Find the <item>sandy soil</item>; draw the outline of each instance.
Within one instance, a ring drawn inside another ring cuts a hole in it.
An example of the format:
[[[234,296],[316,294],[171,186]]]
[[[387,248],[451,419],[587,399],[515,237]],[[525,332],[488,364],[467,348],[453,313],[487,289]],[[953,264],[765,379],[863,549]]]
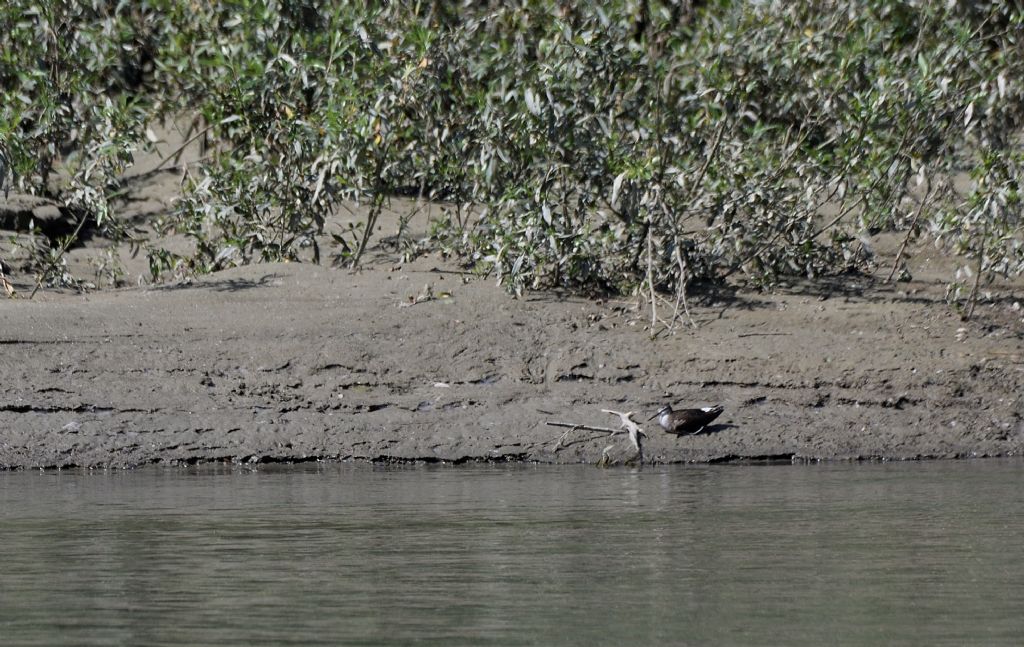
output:
[[[891,285],[870,277],[851,277],[809,285],[792,285],[772,294],[728,290],[696,296],[693,314],[698,327],[650,338],[648,314],[631,301],[595,301],[552,292],[513,299],[491,280],[471,277],[433,255],[401,266],[389,250],[381,250],[359,273],[305,264],[261,265],[227,271],[188,284],[145,286],[72,295],[55,291],[0,302],[0,467],[125,467],[151,463],[360,460],[597,462],[610,444],[609,458],[621,462],[634,454],[626,436],[551,427],[548,420],[616,427],[618,421],[601,409],[633,411],[642,422],[664,403],[685,406],[725,405],[725,412],[713,427],[698,435],[675,437],[647,422],[644,459],[659,462],[742,460],[897,459],[1015,455],[1024,451],[1024,314],[1018,301],[1022,286],[1006,286],[966,324],[942,301],[949,262],[921,255],[914,260],[915,282]],[[174,174],[155,174],[134,188],[137,218],[165,210],[177,185]],[[103,253],[104,240],[93,240],[71,253],[72,264],[85,270]],[[131,282],[146,273],[144,259],[126,259]],[[15,274],[15,286],[26,296],[29,277]],[[894,250],[898,241],[880,241],[879,250]]]

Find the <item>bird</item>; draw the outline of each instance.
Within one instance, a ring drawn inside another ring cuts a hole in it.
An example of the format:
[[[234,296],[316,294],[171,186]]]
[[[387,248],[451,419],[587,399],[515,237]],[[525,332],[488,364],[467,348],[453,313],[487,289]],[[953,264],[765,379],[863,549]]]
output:
[[[699,432],[712,422],[723,412],[724,408],[720,405],[715,406],[674,411],[670,405],[665,405],[647,421],[658,418],[659,425],[667,432],[679,435],[688,434],[694,434]]]

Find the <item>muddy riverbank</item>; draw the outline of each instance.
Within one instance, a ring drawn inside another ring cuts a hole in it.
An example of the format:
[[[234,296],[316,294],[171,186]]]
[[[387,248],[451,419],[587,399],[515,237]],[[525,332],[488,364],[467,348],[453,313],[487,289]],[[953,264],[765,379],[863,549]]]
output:
[[[890,285],[859,277],[767,293],[731,291],[694,297],[693,317],[698,326],[650,339],[648,314],[630,301],[602,301],[546,292],[513,300],[489,279],[472,278],[430,256],[401,267],[377,262],[356,273],[321,266],[290,264],[237,268],[186,284],[101,291],[83,295],[52,292],[3,302],[0,344],[4,386],[0,407],[0,466],[8,468],[63,467],[128,467],[151,463],[364,460],[596,462],[609,444],[611,459],[624,460],[633,454],[626,437],[579,431],[565,437],[547,421],[617,426],[603,408],[634,412],[643,421],[665,402],[693,406],[722,403],[726,411],[706,433],[676,438],[646,423],[645,460],[657,462],[718,461],[740,459],[902,459],[1015,455],[1024,450],[1024,349],[1020,306],[1011,298],[981,306],[975,320],[966,324],[944,304],[940,280]]]

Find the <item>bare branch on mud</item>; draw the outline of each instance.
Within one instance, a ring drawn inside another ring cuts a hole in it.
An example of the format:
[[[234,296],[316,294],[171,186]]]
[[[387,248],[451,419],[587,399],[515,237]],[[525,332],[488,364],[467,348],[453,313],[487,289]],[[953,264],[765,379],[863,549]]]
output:
[[[574,443],[590,441],[592,437],[580,439],[566,444],[565,440],[571,432],[578,430],[592,431],[612,436],[622,434],[627,434],[636,452],[635,456],[626,462],[638,461],[642,464],[643,458],[642,437],[647,436],[640,428],[639,424],[632,419],[633,412],[624,412],[602,409],[602,412],[618,416],[622,425],[617,429],[574,423],[555,421],[545,421],[548,426],[565,427],[569,428],[556,442],[554,448],[555,452]],[[607,453],[613,446],[608,446],[604,450],[600,464],[609,465]]]

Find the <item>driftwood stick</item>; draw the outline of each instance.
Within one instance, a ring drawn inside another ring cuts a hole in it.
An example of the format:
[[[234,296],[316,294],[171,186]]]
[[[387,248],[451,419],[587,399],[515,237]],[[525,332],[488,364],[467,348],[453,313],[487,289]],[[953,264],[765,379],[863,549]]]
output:
[[[619,433],[625,433],[623,431],[602,427],[597,427],[574,423],[551,421],[545,423],[550,426],[569,428],[559,437],[554,446],[554,451],[582,441],[578,440],[567,444],[565,441],[569,434],[576,430],[593,431],[605,434],[612,435]]]
[[[640,438],[645,435],[636,422],[630,419],[634,412],[620,412],[612,410],[604,410],[603,408],[602,412],[618,416],[621,423],[621,430],[617,433],[628,433],[631,441],[638,453],[642,453],[642,447]]]
[[[609,434],[614,434],[623,433],[623,430],[619,430],[605,427],[599,427],[574,423],[551,421],[546,421],[546,424],[550,426],[570,428],[570,431],[574,429],[602,432]]]
[[[550,426],[569,428],[559,438],[555,444],[554,449],[556,451],[565,446],[565,440],[570,433],[576,430],[592,431],[609,435],[627,434],[636,452],[636,457],[643,461],[642,439],[646,435],[640,428],[638,423],[632,420],[633,412],[622,412],[603,409],[602,412],[618,416],[622,427],[617,429],[574,423],[555,421],[545,421]],[[613,446],[609,445],[602,453],[601,464],[610,464],[608,453]]]
[[[554,447],[554,451],[558,452],[557,451],[563,447],[569,446],[564,444],[565,440],[571,432],[578,428],[576,425],[571,428],[566,430],[559,438]]]

